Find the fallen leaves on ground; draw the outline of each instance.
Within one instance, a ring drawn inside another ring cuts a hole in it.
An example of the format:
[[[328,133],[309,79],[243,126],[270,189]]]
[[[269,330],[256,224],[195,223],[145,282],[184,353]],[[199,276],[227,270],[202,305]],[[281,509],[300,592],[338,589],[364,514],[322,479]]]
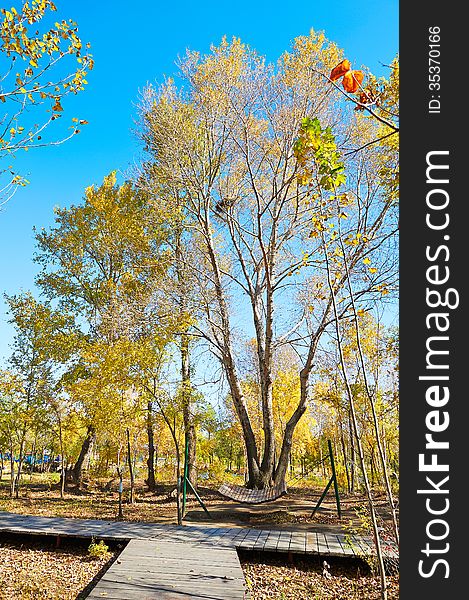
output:
[[[93,579],[110,560],[110,556],[99,558],[89,558],[86,548],[77,548],[70,545],[63,548],[56,549],[43,542],[31,542],[25,543],[3,543],[0,547],[0,600],[74,600],[77,596]]]
[[[251,600],[316,600],[380,600],[380,584],[378,578],[366,573],[366,566],[357,566],[357,562],[350,562],[346,560],[335,561],[327,567],[328,576],[324,575],[325,566],[318,560],[297,560],[293,563],[287,563],[287,558],[282,556],[263,558],[242,554],[240,557],[246,581],[251,593]],[[399,596],[398,578],[393,576],[388,578],[388,600],[398,600]]]

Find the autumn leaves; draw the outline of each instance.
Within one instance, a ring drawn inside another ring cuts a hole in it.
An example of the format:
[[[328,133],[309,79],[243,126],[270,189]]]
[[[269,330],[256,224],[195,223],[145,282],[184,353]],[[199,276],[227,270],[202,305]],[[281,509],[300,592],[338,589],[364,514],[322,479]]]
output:
[[[344,59],[334,68],[332,70],[330,74],[329,79],[334,82],[342,78],[342,86],[347,93],[354,94],[360,94],[357,103],[357,109],[363,108],[360,105],[370,100],[369,95],[362,85],[365,76],[362,70],[352,70],[350,61],[348,59]]]

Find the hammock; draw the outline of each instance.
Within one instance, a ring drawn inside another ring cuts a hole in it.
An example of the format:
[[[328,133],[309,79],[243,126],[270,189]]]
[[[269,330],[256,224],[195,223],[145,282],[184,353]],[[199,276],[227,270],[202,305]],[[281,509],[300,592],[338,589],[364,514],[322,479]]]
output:
[[[249,489],[238,485],[223,483],[217,491],[224,496],[232,500],[244,503],[253,504],[258,504],[275,500],[284,495],[287,491],[285,484],[280,484],[270,488],[264,489]]]

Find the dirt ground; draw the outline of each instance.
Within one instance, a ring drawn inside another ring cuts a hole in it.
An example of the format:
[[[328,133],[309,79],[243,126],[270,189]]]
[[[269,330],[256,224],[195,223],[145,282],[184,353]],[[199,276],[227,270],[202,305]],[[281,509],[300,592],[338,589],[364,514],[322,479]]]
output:
[[[379,600],[380,596],[379,579],[371,575],[368,566],[358,561],[343,559],[329,559],[326,565],[316,558],[302,558],[294,557],[288,561],[277,555],[240,553],[240,558],[246,582],[250,590],[252,600]],[[399,584],[397,574],[388,576],[388,600],[399,600]]]
[[[77,600],[84,597],[83,590],[105,570],[114,557],[114,552],[110,552],[105,556],[94,558],[90,556],[85,546],[70,542],[63,542],[60,548],[56,548],[48,539],[35,540],[11,537],[2,540],[0,547],[0,600]]]
[[[314,517],[312,513],[322,493],[322,488],[291,488],[286,495],[274,501],[257,505],[234,502],[219,494],[216,486],[199,486],[198,492],[209,512],[209,517],[192,494],[188,496],[185,522],[190,523],[204,523],[230,527],[235,526],[282,529],[360,532],[366,528],[366,500],[361,494],[341,494],[341,518],[339,519],[334,495],[330,490]],[[0,486],[0,510],[34,515],[90,518],[117,520],[118,504],[117,484],[109,486],[106,480],[97,480],[87,486],[86,490],[78,494],[69,492],[61,499],[57,486],[41,481],[34,481],[23,486],[19,499],[9,499],[7,484],[4,480]],[[124,520],[174,524],[177,520],[176,501],[174,495],[174,484],[160,484],[155,492],[148,492],[142,481],[136,488],[136,500],[134,504],[125,503],[123,507]],[[376,494],[376,503],[382,526],[386,528],[389,522],[385,496]]]
[[[367,533],[366,502],[364,496],[357,494],[341,494],[342,515],[339,520],[334,494],[329,492],[320,508],[312,518],[311,514],[322,492],[321,488],[293,488],[284,496],[272,502],[255,505],[233,502],[220,495],[216,485],[199,487],[198,491],[210,514],[209,518],[193,495],[188,496],[186,523],[204,523],[216,526],[266,528],[355,533]],[[377,600],[379,596],[379,580],[371,574],[367,565],[344,559],[332,561],[325,573],[323,565],[316,559],[245,553],[240,556],[247,583],[251,590],[251,600],[290,600],[301,598],[307,600]],[[13,545],[0,547],[0,599],[77,600],[82,596],[77,596],[105,565],[106,561],[99,563],[90,560],[83,549],[67,550]],[[78,494],[69,492],[61,499],[57,486],[48,481],[34,479],[22,487],[19,499],[9,499],[7,481],[0,482],[0,510],[34,515],[90,518],[116,520],[118,508],[117,486],[105,480],[90,482],[86,490]],[[124,520],[165,523],[175,523],[177,515],[173,484],[160,484],[155,492],[149,493],[142,482],[137,485],[136,502],[132,504],[124,503]],[[385,532],[389,529],[390,521],[384,495],[376,494],[376,502],[381,526]],[[398,574],[390,574],[388,600],[398,600]],[[55,583],[50,591],[42,582],[51,578]],[[5,565],[13,563],[15,567],[14,572]],[[34,577],[30,577],[32,564],[34,569]]]

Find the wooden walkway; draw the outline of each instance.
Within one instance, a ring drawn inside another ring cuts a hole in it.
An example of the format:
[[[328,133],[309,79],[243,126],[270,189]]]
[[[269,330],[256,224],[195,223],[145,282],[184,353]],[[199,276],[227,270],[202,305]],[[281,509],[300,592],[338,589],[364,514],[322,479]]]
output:
[[[113,600],[132,600],[137,598],[141,600],[160,599],[168,600],[185,598],[211,600],[237,600],[249,598],[243,574],[236,551],[230,548],[192,546],[175,542],[144,539],[131,539],[123,551],[87,597],[91,600],[107,598]]]
[[[249,598],[236,550],[247,550],[322,556],[346,556],[362,558],[375,555],[372,539],[367,537],[317,531],[296,531],[193,525],[186,526],[65,518],[54,518],[19,515],[0,511],[0,532],[77,537],[128,541],[127,546],[90,594],[89,598],[129,599],[140,598],[144,600],[158,598],[169,600],[186,598],[212,600],[240,600]],[[398,560],[398,554],[394,544],[386,544],[383,549],[385,559]]]

